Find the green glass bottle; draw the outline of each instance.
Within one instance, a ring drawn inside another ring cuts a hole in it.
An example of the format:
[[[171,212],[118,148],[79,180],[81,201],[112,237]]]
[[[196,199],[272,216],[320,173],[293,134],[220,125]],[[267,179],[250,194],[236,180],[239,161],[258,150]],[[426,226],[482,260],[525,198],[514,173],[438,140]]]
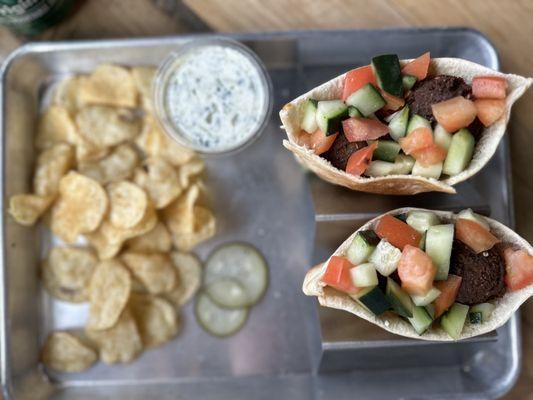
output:
[[[77,0],[0,0],[0,25],[6,26],[17,33],[24,35],[34,35],[48,28],[58,22],[70,13]]]

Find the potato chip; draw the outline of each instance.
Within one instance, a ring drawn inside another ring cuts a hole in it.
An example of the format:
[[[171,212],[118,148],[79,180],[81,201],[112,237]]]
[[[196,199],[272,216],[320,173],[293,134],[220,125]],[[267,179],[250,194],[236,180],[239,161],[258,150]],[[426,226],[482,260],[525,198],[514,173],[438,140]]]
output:
[[[200,260],[194,254],[175,251],[171,253],[172,261],[180,279],[178,285],[169,293],[165,294],[165,298],[172,302],[176,307],[180,307],[187,303],[195,294],[201,286],[202,278],[202,265]]]
[[[48,208],[52,203],[55,197],[51,196],[41,196],[30,194],[19,194],[11,197],[10,199],[9,212],[16,221],[21,225],[30,226],[34,225],[41,215],[43,215]]]
[[[79,163],[78,168],[79,172],[99,182],[104,185],[111,182],[114,182],[129,178],[132,174],[139,161],[138,155],[131,145],[127,144],[121,144],[114,149],[108,156],[96,161],[88,161]]]
[[[179,327],[178,320],[175,308],[167,301],[159,297],[140,294],[133,294],[130,299],[130,306],[144,345],[147,347],[152,347],[160,345],[168,341],[177,335]]]
[[[33,184],[33,190],[35,194],[42,196],[57,195],[59,188],[59,183],[61,179],[74,165],[74,151],[73,147],[65,143],[58,143],[43,151],[38,157],[36,167]]]
[[[133,276],[143,284],[150,293],[157,294],[169,292],[175,287],[177,282],[176,278],[176,274],[170,258],[167,254],[159,253],[155,253],[147,254],[128,251],[121,255],[121,259],[131,272]]]
[[[174,166],[179,166],[188,162],[194,157],[195,153],[191,150],[184,147],[168,136],[159,123],[153,116],[149,115],[144,118],[143,128],[141,134],[136,138],[135,142],[140,149],[148,156],[157,157],[161,157]]]
[[[152,85],[153,79],[157,68],[151,67],[132,67],[131,70],[131,74],[137,90],[141,96],[140,103],[143,108],[148,111],[152,111],[153,107],[152,100]]]
[[[106,147],[99,147],[92,143],[87,140],[78,134],[76,141],[76,159],[78,163],[89,162],[95,162],[101,159],[109,154],[110,148]]]
[[[90,244],[95,248],[100,259],[109,259],[115,256],[120,250],[126,240],[146,233],[153,229],[157,222],[157,215],[153,206],[150,203],[143,218],[138,224],[131,228],[127,229],[123,229],[117,228],[106,219],[102,223],[98,230],[89,234],[85,235]]]
[[[177,199],[164,209],[162,214],[164,221],[172,234],[191,233],[194,231],[194,208],[200,193],[197,185],[192,185]]]
[[[189,186],[192,183],[191,180],[203,172],[205,168],[205,164],[202,159],[198,158],[194,158],[179,168],[178,173],[180,185],[185,188]]]
[[[142,188],[146,190],[152,201],[157,209],[164,208],[180,195],[182,191],[182,187],[179,183],[177,172],[171,164],[160,158],[149,158],[145,160],[142,168],[137,168],[134,172],[133,181]]]
[[[125,308],[120,317],[115,325],[108,329],[102,330],[98,330],[86,329],[87,336],[97,344],[101,360],[107,364],[124,363],[129,362],[139,356],[143,349],[142,340],[135,321],[129,309]]]
[[[138,118],[133,111],[126,109],[121,109],[105,106],[87,106],[80,110],[76,116],[76,122],[80,135],[98,147],[107,147],[116,145],[128,140],[132,140],[140,133],[140,126]]]
[[[45,366],[53,370],[60,372],[81,372],[91,367],[98,359],[97,353],[93,349],[82,342],[79,338],[68,332],[62,331],[56,331],[49,335],[44,345],[42,353],[42,360]]]
[[[50,106],[43,114],[40,118],[38,128],[35,144],[38,149],[44,149],[52,146],[57,143],[62,142],[74,143],[76,134],[76,126],[71,118],[67,109],[59,106]]]
[[[59,197],[52,210],[51,227],[52,232],[68,243],[75,242],[79,234],[87,233],[96,230],[102,221],[108,207],[108,198],[106,193],[99,183],[92,179],[84,176],[76,172],[71,171],[61,179],[59,187]]]
[[[98,262],[98,260],[94,252],[90,248],[68,247],[54,247],[42,265],[42,278],[44,286],[51,295],[61,300],[78,303],[83,302],[88,300],[88,285],[92,275],[94,268]]]
[[[101,330],[110,328],[116,323],[128,300],[131,292],[131,277],[129,272],[119,260],[107,260],[99,263],[95,268],[89,284],[89,300],[90,304],[87,328],[93,330]]]
[[[139,223],[145,215],[148,204],[148,197],[145,191],[138,186],[128,181],[122,181],[111,183],[107,188],[110,203],[109,212],[109,220],[115,227],[123,229],[131,228]]]
[[[165,253],[170,251],[172,246],[171,236],[164,224],[159,221],[152,230],[144,234],[128,240],[126,244],[128,250],[145,253],[161,252]]]
[[[214,236],[216,229],[216,221],[212,212],[204,207],[200,206],[194,206],[193,213],[194,228],[193,232],[175,233],[172,236],[173,244],[178,250],[185,251],[189,251],[202,242]]]
[[[77,110],[83,106],[83,102],[79,98],[78,94],[80,86],[84,83],[82,82],[89,78],[83,76],[72,76],[66,78],[59,82],[54,91],[53,99],[52,101],[54,105],[60,106],[68,110],[69,113],[74,114]]]
[[[136,107],[137,93],[132,76],[128,69],[114,65],[104,64],[99,66],[84,80],[80,84],[78,90],[78,96],[81,102],[89,104],[99,104],[120,107]]]

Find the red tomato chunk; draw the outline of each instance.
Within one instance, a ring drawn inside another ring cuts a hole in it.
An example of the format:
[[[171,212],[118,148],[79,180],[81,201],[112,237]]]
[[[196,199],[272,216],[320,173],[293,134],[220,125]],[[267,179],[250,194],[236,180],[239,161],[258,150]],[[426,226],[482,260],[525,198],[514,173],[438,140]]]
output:
[[[475,253],[480,253],[488,250],[501,241],[482,225],[477,222],[470,220],[459,218],[455,224],[455,237],[472,249]]]
[[[414,295],[425,295],[432,287],[437,270],[429,256],[419,248],[410,245],[406,245],[403,250],[398,266],[398,273],[402,284],[402,288],[408,293]]]
[[[389,132],[388,126],[377,120],[366,118],[350,118],[342,121],[343,131],[348,141],[353,142],[375,140],[385,135]]]
[[[524,250],[513,250],[511,247],[504,250],[504,256],[506,267],[506,272],[505,281],[508,288],[513,291],[519,290],[533,283],[533,256]]]
[[[447,280],[443,281],[436,281],[434,285],[441,293],[433,303],[435,310],[435,319],[442,315],[450,306],[454,303],[461,285],[462,279],[460,276],[449,274]]]
[[[508,87],[508,84],[505,78],[501,77],[491,76],[478,76],[473,78],[472,87],[472,93],[476,99],[506,99],[506,91]]]
[[[352,175],[359,176],[363,174],[369,165],[372,160],[373,154],[379,144],[375,142],[370,145],[359,150],[353,153],[348,160],[346,168],[346,172]]]
[[[386,240],[391,244],[399,249],[403,250],[405,246],[410,245],[416,247],[420,246],[421,234],[404,222],[388,214],[386,214],[377,221],[375,229],[376,234],[382,239]]]
[[[477,112],[476,108],[473,102],[461,96],[457,96],[457,97],[438,103],[432,105],[433,114],[438,122],[443,126],[445,130],[452,133],[457,131],[462,128],[468,127],[475,119]]]
[[[332,256],[328,264],[325,272],[321,279],[322,282],[342,292],[352,294],[357,292],[359,290],[354,285],[351,278],[350,270],[353,266],[345,257]]]
[[[357,68],[346,73],[343,92],[342,97],[343,102],[353,93],[367,84],[370,83],[377,87],[377,83],[374,74],[370,65],[358,68]]]
[[[329,150],[330,149],[338,134],[337,133],[332,135],[327,136],[321,131],[318,128],[314,133],[310,134],[304,131],[301,131],[298,142],[299,142],[299,145],[304,146],[312,150],[315,154],[319,155]]]

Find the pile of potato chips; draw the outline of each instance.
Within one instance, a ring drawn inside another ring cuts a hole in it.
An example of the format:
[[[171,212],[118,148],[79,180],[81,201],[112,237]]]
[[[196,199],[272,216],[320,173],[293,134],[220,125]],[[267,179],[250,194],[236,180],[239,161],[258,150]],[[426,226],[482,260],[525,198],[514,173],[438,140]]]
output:
[[[179,331],[179,310],[195,293],[201,284],[201,262],[190,252],[193,247],[215,234],[215,217],[204,203],[206,190],[200,175],[204,172],[204,162],[193,152],[177,144],[165,134],[153,115],[151,93],[154,67],[125,68],[113,65],[101,65],[88,75],[70,77],[61,82],[55,90],[52,104],[41,117],[36,138],[36,146],[39,152],[36,163],[32,193],[15,195],[10,200],[10,213],[19,224],[32,226],[41,218],[62,244],[52,249],[42,264],[41,275],[44,286],[51,295],[61,300],[75,303],[89,302],[89,315],[84,332],[54,332],[48,337],[43,350],[43,362],[52,369],[65,372],[83,371],[99,359],[110,364],[130,361],[139,355],[145,347],[157,346],[173,338]]]

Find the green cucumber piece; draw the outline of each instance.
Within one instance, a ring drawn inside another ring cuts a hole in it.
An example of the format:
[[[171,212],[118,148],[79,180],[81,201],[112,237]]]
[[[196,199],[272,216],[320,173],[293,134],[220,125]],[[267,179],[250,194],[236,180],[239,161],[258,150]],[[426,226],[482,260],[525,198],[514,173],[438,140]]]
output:
[[[435,318],[435,306],[431,303],[425,306],[424,307],[424,308],[430,317],[433,319]]]
[[[471,208],[463,210],[458,214],[457,218],[465,219],[473,221],[478,223],[484,227],[486,229],[490,231],[490,226],[485,218],[485,217],[482,216],[473,212]]]
[[[401,257],[401,251],[397,248],[393,246],[388,242],[384,240],[381,240],[374,251],[369,257],[368,261],[373,263],[376,269],[380,274],[384,276],[388,276],[396,270]]]
[[[439,124],[437,124],[434,130],[434,140],[435,144],[436,144],[447,150],[449,149],[453,136],[452,134],[448,132]]]
[[[425,251],[433,261],[433,263],[437,269],[435,280],[446,280],[448,276],[454,236],[454,224],[445,224],[443,225],[436,225],[429,227],[427,231]]]
[[[416,129],[423,127],[431,129],[431,125],[430,122],[426,119],[416,114],[413,114],[409,120],[407,127],[407,135]]]
[[[380,88],[394,96],[398,97],[402,97],[403,93],[403,86],[401,73],[401,69],[398,56],[395,54],[387,54],[378,56],[372,58],[371,65],[378,84]]]
[[[354,265],[358,265],[368,261],[369,256],[373,253],[380,240],[378,236],[371,230],[357,232],[355,236],[347,251],[346,256],[350,262]]]
[[[399,144],[394,141],[388,140],[378,140],[377,142],[378,146],[373,154],[373,159],[385,161],[389,162],[394,163],[396,158],[399,154],[401,147]]]
[[[380,316],[381,315],[392,308],[391,304],[386,295],[381,291],[379,287],[375,286],[361,292],[356,295],[358,296],[351,296],[376,316]]]
[[[379,177],[386,176],[394,174],[396,166],[394,163],[379,160],[371,161],[371,162],[363,174],[370,177]]]
[[[400,154],[396,157],[395,161],[395,165],[396,165],[394,173],[400,175],[405,175],[410,174],[412,170],[415,163],[415,159],[412,157],[407,155],[401,154]]]
[[[443,167],[443,173],[450,176],[456,175],[463,171],[470,163],[474,152],[475,140],[472,134],[467,129],[463,128],[453,135],[446,159],[445,159]]]
[[[376,111],[380,109],[385,106],[386,102],[383,98],[379,92],[372,84],[369,83],[364,86],[353,93],[346,99],[346,105],[355,107],[364,117],[369,117]]]
[[[414,306],[413,308],[412,317],[408,318],[409,321],[415,330],[419,335],[423,334],[432,324],[433,320],[424,307]]]
[[[402,137],[406,136],[409,119],[409,108],[410,107],[406,106],[402,109],[394,114],[393,118],[390,120],[389,125],[390,134],[393,139],[397,141]]]
[[[464,326],[469,309],[468,305],[464,305],[459,303],[454,303],[451,307],[441,318],[440,322],[442,327],[453,339],[458,340],[460,336]]]
[[[353,106],[349,106],[348,109],[348,114],[350,118],[362,118],[363,116],[359,110],[355,107]]]
[[[220,337],[227,337],[239,331],[244,325],[248,316],[248,308],[242,308],[229,309],[218,306],[206,293],[199,293],[195,306],[195,315],[198,322],[209,334]]]
[[[400,286],[396,282],[390,278],[387,278],[386,295],[392,307],[397,314],[404,317],[409,318],[413,317],[413,313],[415,306],[408,294],[402,290]]]
[[[431,226],[440,224],[440,221],[438,217],[435,213],[428,211],[412,211],[408,213],[407,224],[412,227],[420,233],[423,233]]]
[[[402,82],[404,89],[404,90],[408,91],[409,90],[414,86],[417,81],[417,77],[410,75],[405,75],[403,76],[402,77]]]
[[[240,308],[248,306],[248,296],[246,291],[238,281],[228,278],[224,278],[213,282],[206,287],[205,292],[212,300],[220,306],[226,308]]]
[[[469,311],[469,315],[470,323],[482,323],[488,321],[491,315],[495,308],[494,304],[488,303],[481,303],[471,307]]]
[[[419,248],[424,251],[425,251],[426,246],[426,242],[427,232],[423,232],[422,236],[419,243]]]
[[[317,106],[316,119],[318,128],[328,136],[339,132],[342,120],[348,118],[348,108],[342,100],[326,100],[324,101],[319,101]]]
[[[411,295],[413,302],[416,306],[427,306],[427,305],[432,303],[441,293],[441,291],[433,287],[424,295]]]
[[[442,162],[427,166],[423,166],[420,162],[416,161],[411,171],[412,175],[425,177],[430,178],[439,179],[442,173],[443,166]]]
[[[359,288],[378,286],[378,278],[375,266],[371,263],[364,263],[354,267],[350,269],[350,274],[354,285]]]
[[[314,133],[317,129],[317,119],[316,117],[318,101],[316,100],[310,99],[303,105],[303,114],[301,124],[301,128],[305,131],[309,133]]]

